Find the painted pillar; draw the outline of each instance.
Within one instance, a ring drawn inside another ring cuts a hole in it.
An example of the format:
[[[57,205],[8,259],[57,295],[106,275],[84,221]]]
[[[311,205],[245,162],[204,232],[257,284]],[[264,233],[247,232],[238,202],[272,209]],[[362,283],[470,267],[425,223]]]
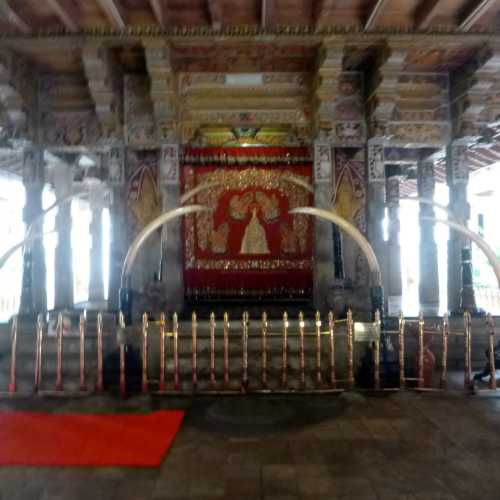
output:
[[[387,289],[386,291],[389,314],[393,315],[397,315],[401,309],[402,305],[402,286],[401,263],[400,228],[399,212],[400,208],[399,204],[400,192],[400,179],[399,175],[388,175],[386,179],[386,195],[388,207],[388,232],[387,253],[388,257],[387,262]]]
[[[437,246],[434,234],[434,223],[423,219],[423,217],[435,217],[434,206],[420,202],[419,211],[420,239],[419,248],[419,295],[420,307],[425,315],[437,315],[439,311],[439,285],[438,262]],[[433,200],[435,189],[434,166],[433,160],[426,160],[424,159],[419,161],[417,178],[418,194],[421,197]]]
[[[100,180],[92,179],[89,185],[89,202],[91,213],[91,220],[89,228],[91,239],[90,257],[89,296],[88,300],[90,307],[102,309],[104,306],[104,280],[103,257],[103,227],[102,223],[103,217],[103,211],[106,189],[104,185]]]
[[[475,313],[476,308],[473,288],[471,283],[464,287],[462,281],[462,251],[466,255],[470,255],[470,242],[456,231],[450,230],[448,245],[448,309],[453,312],[468,310]],[[467,197],[467,190],[469,171],[466,154],[467,146],[452,144],[447,150],[447,176],[449,191],[449,207],[456,219],[466,226],[470,216],[470,208]]]
[[[30,315],[46,311],[47,307],[46,280],[45,251],[42,239],[36,239],[24,249],[23,260],[23,268],[22,289],[20,305],[20,314]],[[45,174],[43,152],[40,148],[29,148],[24,151],[23,166],[23,183],[25,188],[26,198],[23,214],[23,219],[27,228],[42,212],[42,196],[45,180]],[[35,235],[43,230],[43,222],[33,229]]]
[[[162,228],[161,255],[159,274],[165,290],[165,302],[170,310],[180,311],[184,303],[184,299],[182,227],[181,219],[176,219]],[[166,212],[180,206],[179,144],[165,144],[161,146],[160,159],[160,184],[162,211]]]
[[[313,278],[314,282],[313,297],[315,309],[324,310],[333,306],[332,294],[335,281],[334,262],[334,248],[333,227],[331,223],[315,219],[315,241]],[[316,207],[331,210],[333,194],[333,164],[331,143],[316,141],[314,145],[314,201]]]
[[[387,245],[384,240],[383,221],[385,217],[386,197],[385,163],[384,152],[384,146],[376,143],[369,143],[367,150],[368,159],[367,163],[368,167],[367,184],[367,236],[380,263],[382,276],[382,281],[384,288],[388,288],[387,255]]]
[[[55,289],[54,310],[71,309],[74,304],[73,271],[72,258],[71,232],[72,226],[71,207],[71,203],[65,203],[57,208],[57,212],[55,220],[55,227],[57,234],[57,245],[55,249]],[[54,187],[57,201],[67,197],[72,194],[73,174],[71,166],[66,164],[59,164],[54,167]]]
[[[103,156],[104,165],[107,167],[108,179],[108,185],[111,191],[110,216],[110,248],[109,271],[108,306],[108,311],[117,311],[119,307],[119,292],[122,266],[128,249],[127,226],[126,176],[125,148],[121,145],[117,145],[111,147],[108,153]]]

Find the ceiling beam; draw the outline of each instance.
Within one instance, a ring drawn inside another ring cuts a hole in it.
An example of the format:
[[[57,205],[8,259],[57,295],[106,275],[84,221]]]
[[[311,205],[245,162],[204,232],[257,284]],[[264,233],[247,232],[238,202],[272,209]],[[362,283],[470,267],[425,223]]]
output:
[[[63,24],[67,31],[74,33],[79,32],[79,27],[75,20],[72,17],[64,8],[61,4],[59,0],[47,0],[47,5],[56,15]]]
[[[166,25],[166,7],[164,6],[164,2],[161,1],[163,0],[149,0],[150,6],[153,11],[157,22],[163,29]]]
[[[116,2],[116,0],[97,0],[98,4],[105,13],[115,28],[122,30],[126,27],[125,17],[122,10]]]
[[[386,0],[377,0],[368,17],[363,30],[367,31],[373,28],[375,25],[379,16],[383,9],[385,4],[386,4]]]
[[[461,31],[469,31],[485,14],[494,4],[497,0],[482,0],[478,2],[477,1],[475,6],[461,19],[458,29]]]
[[[314,25],[316,30],[321,29],[325,25],[324,20],[327,16],[329,12],[333,9],[335,4],[335,0],[320,0],[316,3],[316,7],[314,13]]]
[[[214,30],[219,30],[222,26],[222,9],[219,0],[207,0],[208,4],[208,9],[211,23]]]
[[[12,7],[10,2],[7,0],[0,0],[0,13],[4,14],[6,20],[24,34],[28,34],[32,32],[31,28],[17,13]]]
[[[423,30],[428,28],[434,17],[438,9],[438,5],[440,4],[440,0],[425,0],[419,7],[415,12],[414,23],[415,28]]]

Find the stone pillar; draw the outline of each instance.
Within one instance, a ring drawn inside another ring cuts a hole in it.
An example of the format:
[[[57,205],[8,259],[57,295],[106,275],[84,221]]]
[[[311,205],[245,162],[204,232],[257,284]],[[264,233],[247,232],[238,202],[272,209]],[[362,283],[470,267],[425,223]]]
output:
[[[55,289],[54,310],[71,309],[74,304],[74,294],[72,256],[71,233],[72,224],[71,211],[71,202],[64,203],[57,208],[57,212],[55,220],[55,229],[57,233],[57,245],[55,249]],[[66,198],[72,193],[73,175],[71,165],[59,164],[54,167],[54,184],[56,199],[59,200]]]
[[[110,148],[109,152],[103,158],[104,164],[107,168],[108,174],[108,184],[111,189],[110,222],[111,230],[110,245],[108,303],[108,311],[117,311],[119,307],[119,292],[122,267],[125,256],[128,249],[127,220],[126,181],[126,173],[125,150],[123,146],[118,145]]]
[[[183,239],[181,219],[175,219],[162,228],[161,259],[159,273],[164,286],[166,304],[169,310],[181,310],[184,304],[183,258],[182,243]],[[160,187],[163,213],[180,206],[179,148],[178,144],[164,144],[161,149],[160,156]],[[192,199],[189,203],[193,203]]]
[[[23,260],[23,276],[22,281],[23,285],[20,304],[20,314],[30,315],[41,312],[45,312],[47,308],[46,277],[45,257],[43,239],[36,239],[24,249]],[[42,212],[42,195],[45,181],[43,151],[37,148],[29,148],[24,151],[23,166],[23,182],[25,187],[26,199],[23,215],[23,219],[27,229],[31,224]],[[43,233],[43,220],[33,228],[33,234]]]
[[[386,192],[384,145],[369,143],[368,150],[367,202],[367,237],[372,246],[381,267],[382,281],[384,288],[388,288],[387,255],[387,246],[384,240],[383,223],[385,216]]]
[[[89,230],[91,238],[90,258],[89,295],[88,299],[90,308],[102,309],[104,305],[104,281],[103,258],[103,228],[102,224],[104,201],[106,190],[104,185],[101,181],[92,179],[92,181],[89,185],[89,201],[91,212],[91,220]]]
[[[438,262],[437,245],[435,241],[434,230],[435,223],[422,219],[425,217],[435,217],[434,206],[420,202],[419,213],[420,236],[419,251],[419,295],[420,307],[425,315],[437,315],[439,311],[439,285]],[[425,198],[433,200],[435,191],[434,164],[433,160],[420,160],[418,165],[417,184],[419,197]]]
[[[399,212],[400,182],[399,172],[395,172],[394,175],[387,174],[386,183],[386,193],[388,208],[388,218],[387,267],[387,306],[390,315],[397,315],[401,309],[402,305],[402,286],[401,263],[400,228]]]
[[[313,297],[315,308],[323,311],[335,305],[332,294],[335,280],[334,267],[334,250],[333,227],[330,222],[315,219],[315,226],[314,264],[313,277],[314,282]],[[327,142],[316,141],[314,145],[314,199],[316,207],[328,210],[332,210],[333,184],[332,146]]]
[[[447,178],[449,189],[449,207],[456,219],[466,226],[470,216],[470,208],[467,197],[467,189],[469,172],[466,155],[466,146],[453,144],[447,149]],[[462,298],[462,250],[470,251],[470,242],[458,232],[450,230],[448,244],[448,310],[455,312],[465,309],[475,312],[475,306],[474,293],[472,287],[468,287],[464,296]]]

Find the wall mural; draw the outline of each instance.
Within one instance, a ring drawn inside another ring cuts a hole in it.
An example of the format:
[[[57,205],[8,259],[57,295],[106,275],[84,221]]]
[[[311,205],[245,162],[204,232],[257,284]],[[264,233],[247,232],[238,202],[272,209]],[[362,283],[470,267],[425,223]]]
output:
[[[157,186],[158,170],[158,151],[128,151],[128,168],[129,174],[127,190],[127,202],[133,223],[131,229],[133,237],[156,217],[161,214],[161,208],[160,199]]]
[[[361,232],[366,233],[366,200],[365,177],[365,161],[358,155],[364,151],[352,148],[334,148],[335,180],[333,204],[337,213],[349,221],[354,223]],[[362,286],[368,284],[368,269],[366,261],[359,248],[344,238],[343,253],[346,278],[352,280],[355,285]],[[346,258],[351,255],[351,262]]]
[[[311,182],[311,165],[233,166],[194,166],[186,164],[183,169],[184,192],[206,182],[221,182],[220,186],[197,195],[195,202],[213,207],[214,211],[187,217],[184,222],[185,242],[185,284],[187,294],[211,296],[245,293],[252,295],[309,295],[312,287],[312,267],[313,223],[306,215],[291,216],[288,212],[291,208],[311,204],[311,193],[285,179],[292,174]]]

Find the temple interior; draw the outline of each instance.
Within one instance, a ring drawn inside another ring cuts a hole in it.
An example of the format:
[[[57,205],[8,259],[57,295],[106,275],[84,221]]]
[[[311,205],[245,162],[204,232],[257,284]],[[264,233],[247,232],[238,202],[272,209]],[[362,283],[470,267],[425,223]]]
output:
[[[496,401],[500,362],[500,231],[500,0],[0,0],[0,444],[0,499],[113,498],[122,499],[203,498],[499,500],[500,482],[495,469],[500,407]],[[122,427],[123,443],[113,437]],[[163,446],[155,459],[154,443]]]

